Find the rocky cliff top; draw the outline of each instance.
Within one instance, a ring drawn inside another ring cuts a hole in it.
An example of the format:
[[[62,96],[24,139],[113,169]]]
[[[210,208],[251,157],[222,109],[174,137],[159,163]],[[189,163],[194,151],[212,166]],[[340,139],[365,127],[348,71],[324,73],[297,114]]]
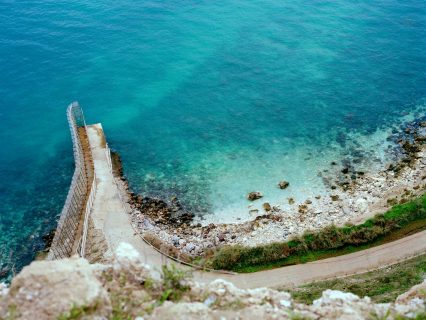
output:
[[[314,301],[312,305],[296,303],[289,293],[266,288],[243,290],[226,281],[219,279],[207,284],[202,284],[191,280],[189,274],[173,266],[163,267],[161,273],[146,267],[136,249],[123,242],[117,250],[112,261],[107,264],[89,264],[86,260],[77,257],[54,261],[35,261],[14,278],[10,286],[0,285],[0,319],[147,319],[316,319],[399,319],[421,317],[425,316],[426,280],[400,296],[393,303],[375,304],[367,297],[360,298],[354,294],[331,290],[324,291],[321,298]]]

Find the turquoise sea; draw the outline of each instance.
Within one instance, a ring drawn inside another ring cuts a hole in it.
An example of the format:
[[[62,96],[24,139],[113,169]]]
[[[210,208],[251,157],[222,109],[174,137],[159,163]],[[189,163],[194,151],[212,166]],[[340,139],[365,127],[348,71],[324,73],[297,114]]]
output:
[[[424,0],[297,1],[293,0],[162,1],[0,0],[0,273],[5,276],[29,263],[43,246],[41,236],[54,228],[66,195],[73,170],[71,143],[65,115],[66,105],[77,99],[84,109],[87,122],[102,122],[110,145],[122,155],[125,172],[133,189],[146,195],[166,198],[176,195],[185,207],[199,216],[226,222],[249,219],[247,193],[256,190],[265,193],[265,201],[280,202],[291,196],[297,199],[324,191],[317,173],[334,161],[340,161],[355,153],[380,166],[388,160],[385,140],[387,132],[404,116],[421,116],[426,96],[426,4]],[[279,191],[275,185],[282,179],[290,181],[290,189]],[[362,165],[372,170],[372,164],[365,160]]]

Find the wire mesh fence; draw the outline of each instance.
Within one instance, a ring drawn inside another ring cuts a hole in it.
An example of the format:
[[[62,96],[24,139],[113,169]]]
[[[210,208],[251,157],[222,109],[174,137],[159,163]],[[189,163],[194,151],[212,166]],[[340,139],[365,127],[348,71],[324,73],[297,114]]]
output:
[[[84,220],[82,233],[81,242],[80,240],[78,251],[80,256],[84,258],[86,251],[86,246],[88,234],[89,222],[90,213],[94,202],[96,191],[96,175],[94,175],[93,180],[87,200],[86,206],[84,212]]]
[[[58,224],[47,259],[51,260],[69,257],[76,253],[81,253],[81,249],[78,248],[77,241],[80,241],[80,248],[82,234],[87,232],[87,226],[84,222],[84,228],[80,227],[83,215],[89,210],[93,201],[94,193],[93,189],[95,188],[94,184],[96,179],[89,174],[89,170],[93,170],[87,163],[84,153],[81,133],[79,133],[79,129],[86,130],[86,124],[82,110],[78,103],[74,101],[67,109],[67,117],[71,134],[75,164],[75,169],[67,197],[59,219]],[[85,217],[84,221],[88,220]]]

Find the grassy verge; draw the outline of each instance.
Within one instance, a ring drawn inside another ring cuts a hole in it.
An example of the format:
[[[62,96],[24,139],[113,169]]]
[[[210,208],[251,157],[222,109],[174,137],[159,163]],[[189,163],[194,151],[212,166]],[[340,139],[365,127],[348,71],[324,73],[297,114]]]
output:
[[[342,227],[330,226],[314,232],[306,232],[301,236],[297,237],[290,241],[274,243],[256,247],[230,246],[225,246],[217,250],[211,258],[207,259],[206,265],[218,269],[232,270],[238,272],[254,272],[289,265],[308,262],[349,253],[365,249],[402,238],[406,236],[426,229],[426,194],[405,204],[396,205],[386,213],[377,215],[361,224]]]
[[[351,292],[361,297],[368,296],[376,303],[394,302],[398,295],[403,293],[416,284],[421,283],[426,274],[426,255],[423,255],[389,267],[372,272],[343,278],[317,282],[294,288],[283,288],[284,291],[289,291],[297,302],[309,304],[314,300],[320,297],[325,289],[330,289]]]

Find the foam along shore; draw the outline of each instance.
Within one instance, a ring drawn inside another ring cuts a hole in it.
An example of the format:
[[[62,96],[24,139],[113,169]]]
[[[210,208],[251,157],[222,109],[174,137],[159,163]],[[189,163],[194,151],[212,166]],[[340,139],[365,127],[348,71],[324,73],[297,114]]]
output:
[[[331,163],[328,177],[324,174],[323,181],[330,187],[328,195],[293,204],[291,210],[283,210],[271,203],[264,207],[268,210],[249,222],[228,224],[212,223],[204,225],[193,219],[192,214],[177,215],[180,209],[178,200],[174,199],[169,203],[159,199],[145,198],[130,191],[125,178],[121,177],[119,185],[121,189],[127,191],[127,199],[131,207],[131,219],[135,228],[145,235],[151,235],[156,242],[160,242],[184,255],[195,257],[223,244],[239,244],[245,246],[254,246],[274,242],[285,241],[308,230],[316,230],[331,225],[357,224],[379,213],[383,213],[395,204],[405,202],[424,193],[426,185],[425,159],[426,149],[424,142],[426,138],[426,122],[414,121],[407,124],[395,142],[401,153],[399,160],[378,172],[354,172],[353,167],[341,168]]]

